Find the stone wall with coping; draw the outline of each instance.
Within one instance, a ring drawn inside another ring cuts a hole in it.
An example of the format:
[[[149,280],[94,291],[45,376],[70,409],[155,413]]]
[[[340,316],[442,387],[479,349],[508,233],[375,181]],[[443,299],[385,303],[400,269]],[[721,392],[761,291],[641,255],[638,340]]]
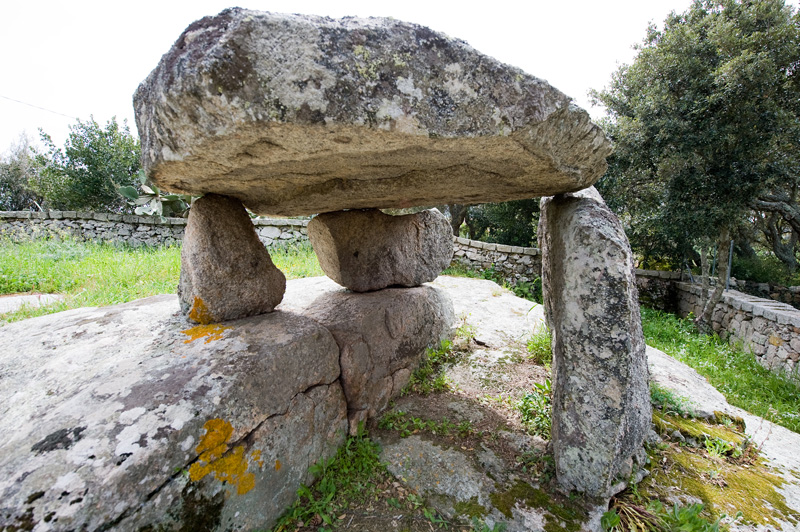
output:
[[[492,269],[497,273],[507,282],[512,285],[521,282],[530,282],[541,276],[541,254],[540,249],[482,242],[458,237],[454,237],[454,261],[474,270],[483,271]]]
[[[741,343],[744,349],[751,351],[762,366],[773,371],[786,373],[800,382],[800,311],[787,304],[729,289],[724,292],[722,299],[712,315],[712,327],[720,336],[732,343]],[[679,272],[666,272],[637,270],[637,283],[641,301],[657,308],[678,313],[684,317],[691,313],[697,315],[702,312],[703,290],[699,282],[693,283]],[[716,281],[713,277],[709,282],[712,288]]]
[[[39,238],[72,238],[82,241],[95,241],[129,245],[133,247],[171,245],[181,243],[187,222],[186,218],[162,218],[150,216],[122,215],[118,214],[66,211],[47,211],[43,212],[21,211],[0,211],[0,237],[7,237],[17,241]],[[261,241],[268,246],[298,241],[306,238],[306,220],[275,219],[265,219],[261,218],[252,220]]]

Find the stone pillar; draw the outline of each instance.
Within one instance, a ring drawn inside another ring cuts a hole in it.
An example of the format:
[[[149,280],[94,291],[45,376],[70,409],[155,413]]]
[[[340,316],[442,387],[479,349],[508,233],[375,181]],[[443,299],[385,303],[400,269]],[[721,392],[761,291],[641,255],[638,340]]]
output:
[[[415,287],[434,280],[451,262],[453,254],[453,239],[449,222],[438,210],[432,209],[413,214],[397,216],[388,215],[376,209],[366,209],[323,213],[312,219],[307,226],[308,236],[324,272],[335,282],[356,292],[364,292],[378,290],[392,286]]]
[[[241,318],[271,312],[283,298],[286,283],[285,276],[274,265],[265,246],[261,243],[243,204],[238,199],[216,194],[208,194],[194,202],[189,215],[181,253],[181,270],[178,291],[182,311],[190,320],[203,324]]]
[[[552,442],[558,483],[564,492],[577,491],[593,497],[608,497],[624,488],[640,460],[644,458],[643,442],[651,422],[651,412],[645,344],[642,331],[631,249],[620,222],[605,204],[598,192],[593,187],[576,193],[559,195],[542,199],[539,232],[539,243],[543,256],[542,273],[546,319],[553,338],[553,383]]]

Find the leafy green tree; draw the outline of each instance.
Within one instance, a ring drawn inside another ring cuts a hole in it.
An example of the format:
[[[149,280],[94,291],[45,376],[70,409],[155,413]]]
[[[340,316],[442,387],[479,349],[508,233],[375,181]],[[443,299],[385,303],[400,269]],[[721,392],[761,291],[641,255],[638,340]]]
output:
[[[45,150],[36,154],[37,174],[32,183],[32,188],[43,197],[49,208],[72,210],[106,210],[112,212],[121,212],[129,210],[126,201],[118,192],[118,186],[138,186],[137,174],[140,168],[140,147],[138,139],[132,135],[126,121],[120,126],[114,117],[102,128],[92,117],[87,121],[78,120],[77,124],[70,126],[70,133],[62,150],[55,145],[50,136],[40,130],[41,141],[45,146]]]
[[[14,211],[19,210],[37,210],[43,199],[34,192],[28,184],[32,169],[32,165],[29,142],[27,137],[22,135],[18,144],[12,145],[7,156],[0,158],[0,210]]]
[[[488,242],[527,247],[536,245],[536,234],[539,216],[539,199],[526,199],[499,203],[490,203],[472,206],[470,207],[466,217],[466,221],[470,234],[470,238],[482,240]]]
[[[633,63],[620,68],[613,76],[610,87],[593,95],[608,111],[607,131],[617,146],[601,190],[633,230],[631,241],[643,246],[645,253],[678,259],[702,241],[717,241],[718,257],[726,257],[731,236],[747,221],[756,200],[796,186],[800,171],[800,18],[781,0],[697,0],[684,14],[671,13],[662,31],[651,25]],[[704,329],[723,291],[719,286],[697,323]],[[727,261],[722,260],[719,269],[720,278],[726,275]]]

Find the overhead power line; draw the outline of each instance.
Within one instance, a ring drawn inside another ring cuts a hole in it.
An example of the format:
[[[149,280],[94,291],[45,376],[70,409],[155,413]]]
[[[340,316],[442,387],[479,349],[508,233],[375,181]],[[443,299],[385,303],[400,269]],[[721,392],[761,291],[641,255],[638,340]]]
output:
[[[2,95],[0,95],[0,99],[1,98],[17,103],[48,112],[58,115],[77,120],[81,120],[79,118],[69,115],[48,109],[43,107],[32,104],[18,100]]]

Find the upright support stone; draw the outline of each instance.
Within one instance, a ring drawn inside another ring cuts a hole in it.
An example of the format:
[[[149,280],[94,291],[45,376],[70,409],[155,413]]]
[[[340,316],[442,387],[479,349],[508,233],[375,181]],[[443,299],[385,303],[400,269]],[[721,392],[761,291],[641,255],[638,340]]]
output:
[[[216,194],[208,194],[194,203],[191,209],[183,242],[181,257],[181,271],[178,292],[182,311],[193,321],[204,324],[234,319],[271,312],[283,298],[286,283],[285,276],[274,266],[267,250],[261,242],[245,209],[238,199]]]
[[[542,272],[546,318],[552,334],[553,358],[552,438],[557,481],[565,492],[574,490],[595,497],[608,497],[624,488],[643,452],[642,445],[651,421],[645,342],[643,338],[631,249],[620,222],[608,208],[594,187],[583,191],[542,199],[539,236],[543,259]]]
[[[391,216],[374,209],[324,213],[314,218],[308,224],[308,236],[324,272],[337,283],[357,292],[378,290],[391,286],[415,287],[434,280],[450,264],[453,254],[453,239],[450,225],[446,218],[436,209],[426,210],[418,213],[399,216]]]

